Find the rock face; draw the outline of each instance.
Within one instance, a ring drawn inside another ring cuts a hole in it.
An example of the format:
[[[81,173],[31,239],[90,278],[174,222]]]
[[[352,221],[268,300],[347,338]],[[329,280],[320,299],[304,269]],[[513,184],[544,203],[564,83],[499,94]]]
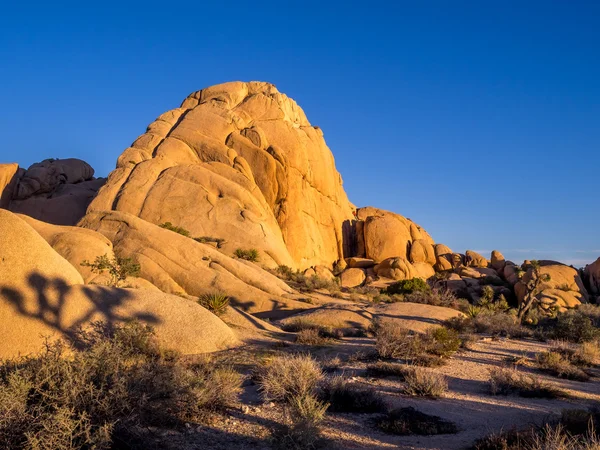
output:
[[[540,273],[550,275],[550,280],[541,284],[537,297],[543,310],[553,308],[560,310],[568,308],[573,308],[581,304],[589,302],[589,295],[577,271],[572,267],[553,261],[540,261]],[[526,294],[525,283],[531,278],[533,270],[530,268],[523,276],[523,281],[519,281],[514,287],[516,295],[520,303],[524,299]]]
[[[42,221],[59,225],[74,225],[85,215],[87,208],[91,201],[105,181],[104,179],[93,179],[94,171],[90,165],[79,159],[48,159],[30,166],[27,170],[21,169],[15,164],[0,165],[0,207],[19,213],[27,215]]]
[[[101,320],[110,324],[136,319],[153,326],[159,339],[165,346],[187,353],[199,353],[221,350],[237,344],[236,336],[221,320],[195,302],[159,292],[123,289],[83,285],[83,278],[70,263],[62,257],[30,226],[20,218],[8,211],[0,209],[0,236],[3,240],[0,249],[0,358],[10,358],[39,351],[43,348],[45,338],[55,339],[69,336],[75,327],[88,325],[92,322]]]
[[[82,227],[98,232],[112,242],[114,251],[122,256],[133,257],[140,263],[141,271],[140,276],[149,281],[163,292],[196,296],[215,290],[226,292],[231,298],[232,304],[247,312],[254,313],[262,313],[263,317],[279,317],[294,310],[305,309],[311,305],[293,300],[293,290],[281,280],[253,263],[239,259],[233,259],[207,244],[201,243],[180,234],[154,225],[128,213],[112,211],[101,213],[90,213],[79,223]]]
[[[163,114],[119,157],[116,168],[89,208],[88,212],[113,210],[128,213],[154,224],[169,222],[187,229],[195,236],[208,236],[227,239],[220,250],[231,255],[236,248],[255,248],[259,250],[261,262],[269,267],[282,264],[302,269],[317,265],[328,265],[343,257],[343,225],[353,219],[353,210],[342,187],[342,181],[319,128],[311,126],[300,107],[270,84],[259,82],[233,82],[211,87],[194,93],[186,98],[180,107]]]
[[[589,265],[585,269],[585,275],[588,285],[590,289],[590,293],[596,296],[600,295],[600,257],[596,261]]]

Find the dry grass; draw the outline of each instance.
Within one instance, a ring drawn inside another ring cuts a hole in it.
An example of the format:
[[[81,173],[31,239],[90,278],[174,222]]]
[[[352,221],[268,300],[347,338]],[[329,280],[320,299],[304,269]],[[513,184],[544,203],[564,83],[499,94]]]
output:
[[[376,425],[383,431],[391,434],[402,435],[410,435],[414,434],[421,435],[453,434],[458,432],[458,429],[454,423],[444,420],[439,417],[426,414],[416,410],[410,407],[391,410],[382,418],[377,420]]]
[[[333,376],[323,384],[320,395],[322,400],[330,404],[330,411],[337,412],[371,413],[384,411],[386,407],[381,395],[377,393],[374,389],[359,385],[350,381],[346,378],[342,376]]]
[[[241,376],[229,368],[219,368],[208,361],[202,361],[190,366],[183,363],[178,356],[159,347],[151,329],[136,323],[110,329],[97,322],[92,330],[80,333],[74,343],[69,346],[61,342],[50,345],[40,355],[2,363],[0,367],[0,448],[24,448],[68,450],[79,448],[110,448],[115,440],[126,446],[129,441],[143,441],[143,435],[137,435],[135,430],[152,425],[170,426],[187,421],[203,420],[212,412],[223,408],[236,400],[240,390]]]
[[[581,369],[572,364],[568,358],[566,358],[560,353],[552,351],[546,351],[538,354],[536,358],[537,364],[540,369],[557,377],[573,380],[582,381],[588,381],[590,376]]]
[[[264,366],[260,366],[257,370],[258,382],[260,390],[265,399],[277,401],[288,401],[295,397],[300,397],[312,394],[319,383],[323,378],[323,373],[320,366],[313,358],[308,355],[299,355],[293,355],[277,356],[267,361]]]
[[[384,361],[380,361],[368,365],[366,375],[370,377],[383,377],[392,376],[399,377],[402,381],[407,373],[413,369],[408,365],[399,363]]]
[[[289,400],[286,409],[286,424],[283,426],[276,426],[272,431],[273,442],[277,448],[299,450],[319,448],[325,446],[321,436],[321,425],[325,417],[326,411],[329,405],[320,401],[312,394],[291,397]]]
[[[283,330],[289,332],[301,332],[307,330],[316,330],[322,338],[337,339],[343,337],[343,331],[337,328],[323,325],[302,317],[298,317],[285,323],[282,327]]]
[[[494,395],[503,395],[516,394],[523,397],[532,398],[558,398],[567,396],[565,392],[545,382],[536,376],[524,373],[514,368],[501,368],[490,371],[490,392]]]
[[[488,334],[494,336],[500,336],[514,338],[522,338],[531,336],[533,334],[531,330],[517,323],[515,316],[504,312],[494,311],[490,311],[478,309],[479,312],[468,317],[459,317],[450,319],[445,322],[445,326],[455,330],[460,333],[469,333]]]
[[[411,370],[408,370],[404,377],[405,386],[403,392],[408,395],[414,396],[439,397],[443,395],[448,390],[448,386],[446,378],[443,374],[438,373],[431,370],[418,367],[416,367]]]
[[[303,329],[297,334],[296,339],[296,343],[303,345],[316,346],[324,346],[328,345],[332,343],[332,339],[322,336],[318,329]]]
[[[381,321],[376,328],[376,348],[380,357],[388,359],[392,358],[401,359],[415,365],[430,366],[443,364],[443,360],[454,354],[461,347],[461,341],[456,331],[441,327],[431,328],[424,334],[412,334],[405,330],[398,327],[391,321]]]

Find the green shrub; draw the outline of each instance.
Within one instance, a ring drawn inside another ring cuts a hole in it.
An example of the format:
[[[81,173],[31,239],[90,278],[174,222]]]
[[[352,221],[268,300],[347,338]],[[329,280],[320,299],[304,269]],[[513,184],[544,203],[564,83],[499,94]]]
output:
[[[440,397],[448,390],[448,386],[446,378],[443,374],[438,373],[431,370],[418,367],[416,367],[406,373],[404,378],[405,386],[403,392],[408,395],[417,396],[436,397]]]
[[[468,301],[464,299],[460,299],[455,296],[453,292],[447,289],[441,289],[433,288],[435,289],[418,290],[404,295],[404,301],[408,302],[426,304],[437,306],[447,307],[459,310],[465,309],[468,305]]]
[[[190,237],[190,232],[184,228],[173,225],[171,222],[165,222],[161,224],[160,223],[159,227],[175,232],[182,235],[186,237]]]
[[[216,243],[217,247],[218,248],[222,247],[221,246],[225,241],[224,239],[207,236],[201,236],[203,237],[198,237],[192,238],[196,241],[200,243]]]
[[[323,378],[323,373],[318,363],[311,357],[307,355],[287,355],[274,357],[263,366],[259,367],[257,370],[259,388],[264,398],[268,400],[281,401],[288,401],[294,397],[301,397],[313,394],[318,384]]]
[[[125,447],[130,440],[143,441],[143,435],[137,435],[135,430],[153,425],[168,426],[191,420],[200,420],[212,411],[221,409],[236,399],[240,389],[240,376],[230,369],[217,367],[208,361],[186,366],[176,354],[161,350],[151,329],[136,322],[111,328],[96,322],[91,330],[78,332],[71,344],[60,342],[49,344],[40,355],[0,363],[0,448],[26,448],[68,450],[79,448],[112,448],[113,443],[118,442]]]
[[[401,294],[410,294],[416,292],[426,292],[432,290],[429,286],[423,279],[419,278],[411,278],[413,279],[399,281],[394,283],[390,285],[384,290],[381,292],[388,295]]]
[[[586,313],[586,309],[579,309],[575,310],[569,310],[563,313],[558,314],[555,319],[549,319],[542,325],[544,329],[546,336],[552,339],[559,339],[577,343],[593,341],[600,338],[600,331],[597,327],[594,319],[591,315]]]
[[[216,315],[221,315],[225,313],[230,302],[230,298],[226,294],[219,292],[214,292],[201,295],[198,299],[198,303],[205,308],[212,312]]]
[[[564,397],[567,395],[563,391],[541,380],[539,377],[521,372],[516,369],[501,368],[490,371],[490,390],[493,395],[503,395],[516,394],[523,397],[532,398],[557,398]]]
[[[90,262],[86,260],[81,263],[81,266],[90,267],[93,273],[103,274],[106,270],[110,277],[109,285],[113,286],[119,286],[128,276],[135,277],[139,276],[141,268],[139,263],[137,263],[132,257],[123,257],[116,255],[112,258],[109,258],[107,254],[95,258],[94,262]]]
[[[238,258],[249,261],[253,262],[257,262],[259,259],[259,254],[258,250],[253,248],[251,249],[246,250],[239,248],[235,250],[234,255]]]
[[[335,412],[374,413],[384,411],[386,407],[381,395],[371,388],[365,387],[351,382],[343,376],[335,376],[327,380],[322,387],[320,395],[320,399],[330,404],[329,410]]]
[[[453,434],[458,432],[457,426],[453,423],[440,418],[441,417],[426,414],[411,407],[393,409],[382,418],[378,419],[376,423],[378,428],[387,433],[399,435],[424,435]]]
[[[531,330],[519,324],[515,316],[504,312],[492,311],[487,311],[478,309],[478,313],[467,317],[458,317],[447,320],[444,325],[461,333],[472,333],[489,334],[495,336],[501,336],[515,338],[520,338],[532,336]]]

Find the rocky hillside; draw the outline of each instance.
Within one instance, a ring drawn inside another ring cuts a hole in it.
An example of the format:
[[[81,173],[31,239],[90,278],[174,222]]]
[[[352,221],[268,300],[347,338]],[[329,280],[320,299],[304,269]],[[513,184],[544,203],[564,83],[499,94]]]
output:
[[[195,298],[214,290],[225,292],[239,311],[277,319],[311,307],[304,296],[272,273],[278,268],[313,279],[336,280],[345,290],[367,285],[378,289],[398,280],[421,278],[476,303],[491,292],[517,304],[525,298],[532,266],[518,266],[494,251],[489,259],[470,250],[460,254],[437,242],[420,226],[401,215],[371,207],[356,208],[349,202],[332,155],[319,128],[311,125],[299,105],[267,82],[232,82],[203,89],[188,96],[179,107],[162,114],[121,154],[107,180],[93,178],[94,170],[79,159],[45,160],[24,170],[16,164],[0,164],[0,208],[9,209],[0,216],[6,229],[18,229],[8,246],[9,234],[2,234],[0,287],[7,309],[2,316],[6,321],[10,311],[29,311],[26,315],[64,332],[71,326],[53,306],[48,311],[27,306],[38,301],[44,307],[68,299],[56,286],[67,286],[69,292],[81,292],[83,283],[106,284],[106,279],[81,263],[106,255],[133,258],[140,266],[139,275],[127,280],[127,286],[153,292],[150,310],[160,309],[155,302],[181,303],[180,297]],[[600,259],[583,273],[557,262],[543,262],[541,271],[549,277],[538,293],[547,310],[572,308],[600,293]],[[45,255],[44,259],[19,259],[15,242],[23,242]],[[122,292],[113,289],[89,296],[121,307]],[[158,323],[183,320],[171,309],[158,312]],[[136,308],[119,312],[119,321],[138,316]],[[91,313],[74,321],[84,325],[98,315]],[[32,331],[23,325],[14,343]],[[47,264],[59,271],[44,275]],[[71,294],[76,304],[83,302],[79,294]],[[234,340],[230,335],[221,343],[227,345]],[[15,263],[23,269],[18,273],[13,270]],[[208,348],[218,348],[221,344],[213,342]],[[137,293],[130,298],[150,296]],[[58,270],[66,263],[69,271]],[[30,276],[37,273],[44,281]],[[58,316],[46,321],[48,314]]]

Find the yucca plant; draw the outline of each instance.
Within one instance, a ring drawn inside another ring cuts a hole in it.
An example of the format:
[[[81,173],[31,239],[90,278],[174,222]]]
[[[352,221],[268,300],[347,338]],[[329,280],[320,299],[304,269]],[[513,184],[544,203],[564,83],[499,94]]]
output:
[[[199,304],[215,314],[216,315],[222,315],[226,310],[229,304],[230,299],[227,295],[221,292],[212,292],[201,295],[198,300]]]

